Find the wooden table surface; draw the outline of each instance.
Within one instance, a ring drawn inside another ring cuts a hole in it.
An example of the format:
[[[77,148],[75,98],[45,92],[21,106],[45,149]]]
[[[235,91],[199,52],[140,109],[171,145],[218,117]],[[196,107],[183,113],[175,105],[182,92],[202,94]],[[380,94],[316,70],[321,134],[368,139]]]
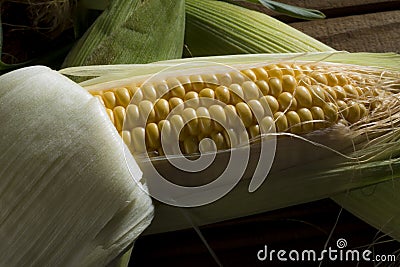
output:
[[[351,248],[370,246],[377,253],[388,254],[400,251],[400,243],[389,238],[382,237],[382,233],[368,225],[344,210],[330,199],[326,199],[311,203],[290,207],[269,212],[201,227],[200,230],[209,247],[209,250],[194,228],[167,233],[143,236],[138,239],[132,254],[130,266],[218,266],[218,262],[224,266],[287,266],[278,261],[270,262],[261,262],[257,260],[257,252],[266,245],[272,249],[311,249],[322,250],[326,244],[336,248],[335,243],[338,238],[345,238]],[[320,10],[326,14],[327,18],[323,20],[313,21],[302,21],[282,16],[267,10],[265,12],[276,17],[281,20],[338,50],[344,50],[352,52],[366,51],[371,52],[395,52],[400,53],[400,1],[390,0],[279,0],[286,3]],[[358,263],[331,263],[325,262],[320,266],[357,266]],[[288,266],[318,266],[320,263],[306,264],[296,263]],[[400,259],[396,264],[382,266],[400,266]],[[358,266],[374,266],[363,263]]]

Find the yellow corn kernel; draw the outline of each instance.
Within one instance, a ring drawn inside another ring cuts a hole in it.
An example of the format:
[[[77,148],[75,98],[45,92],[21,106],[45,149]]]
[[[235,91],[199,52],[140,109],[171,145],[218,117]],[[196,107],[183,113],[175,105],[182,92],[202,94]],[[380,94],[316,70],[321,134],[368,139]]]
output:
[[[253,121],[253,116],[251,111],[249,107],[246,103],[242,102],[236,105],[236,110],[243,123],[246,128],[250,126],[252,126],[251,125]]]

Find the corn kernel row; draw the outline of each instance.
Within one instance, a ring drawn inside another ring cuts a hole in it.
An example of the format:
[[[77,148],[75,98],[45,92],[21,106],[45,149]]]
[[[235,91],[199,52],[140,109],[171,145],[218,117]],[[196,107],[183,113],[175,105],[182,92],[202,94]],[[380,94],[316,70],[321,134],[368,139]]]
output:
[[[370,98],[378,94],[378,90],[374,86],[375,81],[369,77],[353,72],[342,72],[338,69],[331,69],[325,65],[294,64],[280,63],[238,71],[222,73],[172,77],[161,81],[100,91],[92,92],[106,108],[107,113],[126,143],[135,152],[150,152],[155,155],[164,155],[163,147],[169,144],[161,144],[161,133],[166,135],[165,141],[175,136],[179,141],[179,149],[186,154],[212,149],[209,141],[200,142],[206,138],[213,139],[217,149],[223,149],[238,145],[247,138],[256,138],[261,134],[273,131],[300,134],[306,133],[329,126],[340,121],[355,123],[367,115],[372,106],[368,104]],[[238,115],[244,127],[239,130],[236,119]]]

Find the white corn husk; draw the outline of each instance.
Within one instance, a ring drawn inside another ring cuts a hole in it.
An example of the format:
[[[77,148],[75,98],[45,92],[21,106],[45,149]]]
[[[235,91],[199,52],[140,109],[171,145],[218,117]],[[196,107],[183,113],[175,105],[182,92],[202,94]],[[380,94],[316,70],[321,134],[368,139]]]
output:
[[[41,66],[35,66],[14,71],[0,77],[0,145],[1,149],[0,157],[0,266],[104,266],[108,264],[129,246],[150,223],[153,215],[153,207],[140,171],[133,157],[126,150],[120,137],[101,106],[95,99],[78,85],[57,72]]]

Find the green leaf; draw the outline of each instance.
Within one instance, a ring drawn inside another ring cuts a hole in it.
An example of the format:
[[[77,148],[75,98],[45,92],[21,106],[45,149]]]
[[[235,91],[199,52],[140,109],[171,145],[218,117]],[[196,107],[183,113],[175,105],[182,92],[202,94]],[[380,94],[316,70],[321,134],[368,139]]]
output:
[[[303,19],[307,20],[322,19],[326,17],[323,13],[319,11],[314,9],[310,9],[294,6],[278,2],[270,0],[247,0],[247,2],[256,3],[260,3],[267,8],[285,15],[296,18]]]
[[[184,28],[184,21],[185,17],[184,8],[184,0],[172,1],[150,0],[146,1],[136,0],[113,0],[109,5],[86,32],[71,51],[67,57],[63,66],[76,66],[102,64],[145,63],[161,60],[181,57],[183,48]]]
[[[294,28],[266,14],[252,10],[233,4],[221,1],[197,0],[186,0],[186,26],[185,43],[188,49],[190,56],[203,56],[254,53],[277,53],[327,51],[333,49],[326,45]]]
[[[270,9],[283,14],[296,18],[303,19],[307,20],[322,19],[326,17],[323,13],[317,10],[304,8],[299,7],[286,4],[270,0],[259,0],[260,3],[264,6]]]

